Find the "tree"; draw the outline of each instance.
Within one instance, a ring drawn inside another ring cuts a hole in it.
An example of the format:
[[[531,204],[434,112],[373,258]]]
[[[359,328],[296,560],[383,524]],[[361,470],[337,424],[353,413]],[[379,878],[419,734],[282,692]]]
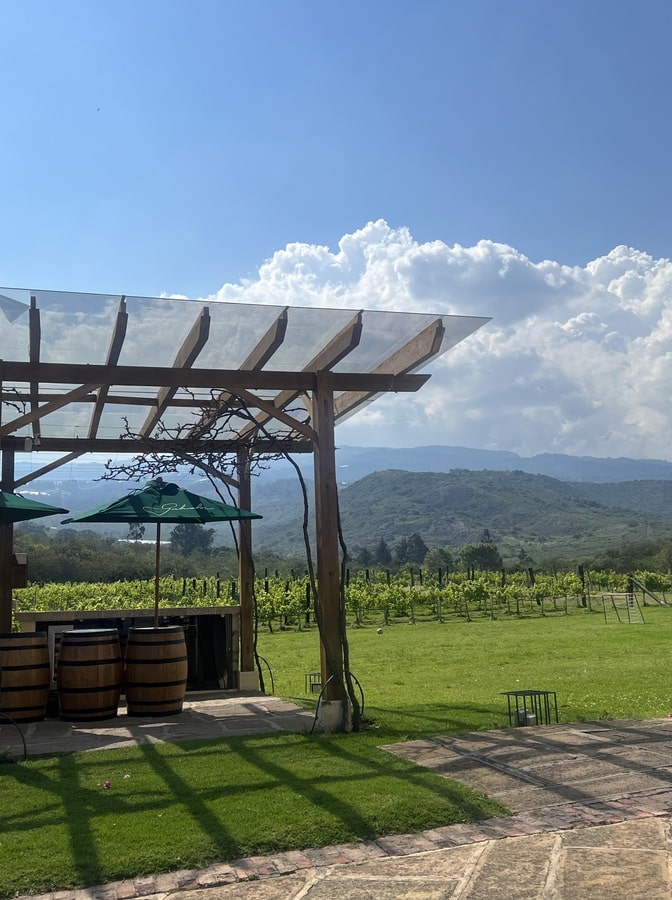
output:
[[[385,566],[389,566],[392,561],[392,554],[384,538],[381,538],[374,552],[374,560],[376,565]]]
[[[129,540],[135,541],[140,540],[144,537],[145,531],[145,526],[143,523],[135,522],[129,522],[129,530],[128,534]]]
[[[396,546],[394,552],[394,561],[397,566],[402,566],[410,561],[408,553],[408,539],[404,536]]]
[[[529,554],[526,549],[521,546],[521,547],[518,553],[518,565],[522,567],[527,567],[534,564],[535,560]]]
[[[452,554],[447,547],[434,547],[428,551],[424,558],[423,565],[430,571],[437,572],[442,569],[446,573],[452,570],[454,563]]]
[[[416,532],[408,537],[402,538],[396,546],[394,556],[396,564],[400,566],[407,564],[415,564],[420,565],[423,561],[428,551],[427,547],[419,533]]]
[[[502,559],[500,554],[496,545],[492,543],[482,543],[474,545],[468,545],[462,548],[460,555],[462,561],[467,569],[475,569],[483,571],[494,571],[502,569]]]
[[[427,546],[419,533],[415,532],[408,538],[407,547],[408,561],[419,565],[423,562],[428,550]]]
[[[207,529],[200,523],[177,524],[173,529],[170,536],[171,549],[177,553],[187,556],[199,551],[207,554],[211,550],[215,534],[214,529]]]
[[[368,547],[363,547],[356,553],[355,558],[356,563],[364,568],[368,568],[373,564],[374,560],[373,554]]]

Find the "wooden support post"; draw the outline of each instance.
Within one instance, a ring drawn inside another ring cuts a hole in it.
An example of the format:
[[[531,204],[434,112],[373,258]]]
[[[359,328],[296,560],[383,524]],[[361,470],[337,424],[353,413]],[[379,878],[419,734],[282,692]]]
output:
[[[0,524],[0,633],[9,633],[12,629],[12,606],[13,602],[12,589],[12,565],[14,534],[13,522]],[[14,485],[14,450],[4,448],[1,452],[2,458],[0,488],[5,491],[12,492]]]
[[[313,398],[312,417],[316,436],[314,457],[317,572],[320,626],[322,683],[326,686],[323,696],[326,701],[338,701],[340,706],[340,723],[346,722],[345,709],[346,697],[343,678],[343,654],[340,634],[341,630],[340,563],[338,528],[338,502],[335,457],[333,374],[328,371],[317,371],[316,388]],[[340,728],[328,728],[325,730],[340,730]]]
[[[240,660],[239,689],[244,690],[259,690],[260,684],[254,656],[254,565],[252,553],[252,520],[240,520],[238,524],[239,561],[240,613]],[[250,454],[246,448],[241,448],[237,454],[238,496],[238,504],[241,509],[251,510]]]

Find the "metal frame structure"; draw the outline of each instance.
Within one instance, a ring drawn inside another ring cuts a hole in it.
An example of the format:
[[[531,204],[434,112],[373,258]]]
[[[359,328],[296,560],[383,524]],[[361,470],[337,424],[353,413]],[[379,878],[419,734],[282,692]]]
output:
[[[250,467],[255,456],[273,453],[314,453],[317,574],[321,617],[322,675],[324,685],[343,668],[340,641],[340,578],[334,426],[382,393],[418,391],[431,376],[416,371],[485,324],[488,318],[357,310],[301,308],[168,298],[115,297],[0,288],[0,441],[2,490],[11,491],[87,453],[127,454],[156,453],[234,457],[236,462],[238,499],[240,507],[251,508]],[[250,522],[240,522],[241,688],[258,687],[253,654],[252,539]],[[12,525],[0,525],[0,632],[11,630],[11,577]],[[15,479],[15,454],[27,451],[57,455],[26,477]],[[337,678],[332,699],[338,699]]]

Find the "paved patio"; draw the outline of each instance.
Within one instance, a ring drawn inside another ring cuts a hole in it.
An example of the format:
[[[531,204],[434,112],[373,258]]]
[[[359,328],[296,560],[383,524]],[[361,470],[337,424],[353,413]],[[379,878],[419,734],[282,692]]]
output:
[[[44,895],[43,900],[125,900],[142,896],[158,900],[170,894],[180,900],[290,900],[426,898],[500,898],[554,900],[603,900],[672,898],[670,823],[672,819],[672,719],[523,727],[461,735],[446,735],[388,746],[383,749],[505,802],[512,815],[471,824],[453,825],[417,834],[388,836],[372,841],[241,860],[196,871],[181,871],[77,891]],[[281,700],[262,695],[238,695],[227,698],[193,700],[173,722],[156,723],[119,716],[110,727],[72,726],[52,720],[37,724],[26,736],[33,753],[51,739],[64,751],[151,741],[277,730],[309,731],[313,716]]]
[[[257,692],[232,692],[195,692],[188,694],[181,714],[159,719],[155,717],[127,716],[125,704],[122,698],[117,717],[97,722],[64,722],[57,718],[48,718],[40,722],[24,724],[22,728],[29,757],[99,749],[110,749],[139,744],[216,738],[226,736],[286,731],[302,733],[309,731],[313,725],[314,713],[304,710],[289,702]]]

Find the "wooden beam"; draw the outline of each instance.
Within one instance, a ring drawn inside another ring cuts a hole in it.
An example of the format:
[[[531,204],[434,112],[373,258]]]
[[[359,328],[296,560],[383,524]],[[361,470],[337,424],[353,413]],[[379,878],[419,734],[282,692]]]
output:
[[[126,309],[125,296],[121,296],[106,358],[106,365],[115,367],[118,362],[126,335],[128,319],[128,314]],[[90,418],[88,433],[89,439],[96,438],[100,422],[105,406],[109,389],[108,385],[101,385],[94,397],[95,405]],[[71,453],[32,474],[32,480],[74,460],[80,457],[85,451],[75,453]],[[80,398],[88,400],[88,394],[85,398]]]
[[[136,395],[122,395],[117,394],[105,396],[105,405],[112,406],[131,406],[156,407],[157,400],[155,395],[144,397]],[[184,408],[205,408],[211,406],[213,400],[193,397],[173,397],[170,402],[169,407]],[[3,391],[0,395],[0,402],[20,402],[29,403],[30,395],[23,392],[15,392]],[[62,393],[40,392],[38,396],[38,402],[45,403],[60,399],[63,395]],[[77,402],[91,404],[98,403],[98,394],[92,393],[79,398]]]
[[[8,633],[12,631],[13,605],[12,580],[12,573],[14,530],[13,523],[0,523],[0,633]],[[3,446],[1,456],[0,483],[0,489],[9,492],[14,492],[14,464],[15,458],[14,451]]]
[[[304,367],[304,372],[318,372],[331,369],[356,347],[361,339],[362,329],[362,315],[361,311],[356,314],[340,332]],[[282,409],[296,400],[302,391],[289,389],[281,392],[273,400],[274,409]],[[240,435],[244,437],[275,416],[275,412],[266,412],[257,417],[256,423],[250,423],[240,431]]]
[[[208,307],[204,307],[178,351],[173,364],[174,369],[190,369],[208,340],[210,327],[210,316]],[[169,405],[178,388],[164,386],[159,389],[156,400],[156,408],[148,415],[139,432],[142,437],[149,436],[162,417],[163,413]]]
[[[240,368],[246,370],[261,370],[284,342],[288,321],[288,307],[284,307],[274,322],[241,365]]]
[[[313,413],[312,418],[317,434],[314,456],[317,573],[318,587],[318,605],[320,621],[321,659],[322,682],[325,686],[323,699],[345,701],[343,674],[343,658],[340,634],[341,630],[340,562],[338,530],[338,497],[336,473],[333,404],[333,373],[319,372],[316,391],[313,397]]]
[[[237,395],[251,408],[257,408],[266,413],[269,420],[272,418],[276,419],[311,440],[315,439],[315,433],[313,428],[290,415],[281,409],[278,409],[272,401],[265,401],[250,392],[243,390],[239,390]]]
[[[0,427],[0,438],[4,437],[15,432],[26,425],[34,422],[38,419],[42,418],[70,403],[77,402],[80,396],[96,389],[98,385],[85,384],[66,393],[59,400],[40,406],[31,412],[18,417],[7,424]],[[40,446],[42,442],[42,438],[40,438]]]
[[[49,453],[78,453],[87,452],[109,454],[124,454],[131,455],[148,452],[171,455],[183,452],[227,455],[234,454],[242,447],[250,446],[250,441],[241,441],[234,438],[218,440],[198,441],[189,440],[183,442],[170,438],[163,440],[140,441],[129,438],[104,438],[98,437],[92,440],[86,438],[50,437],[43,435],[39,447],[40,452]],[[255,455],[274,454],[283,451],[289,453],[312,453],[312,442],[305,440],[278,438],[256,438],[250,448]],[[2,441],[2,448],[12,449],[18,452],[24,452],[24,437],[5,437]]]
[[[101,385],[168,386],[210,389],[225,388],[234,392],[239,389],[276,391],[289,390],[297,393],[315,390],[317,371],[258,371],[207,369],[176,369],[167,367],[117,366],[47,363],[32,364],[23,362],[1,360],[0,365],[0,381],[14,384],[35,381],[57,384],[89,383],[91,391]],[[334,391],[416,392],[428,381],[430,375],[399,375],[334,372]]]
[[[71,453],[40,468],[31,472],[30,474],[16,480],[15,487],[17,488],[47,474],[52,471],[82,456],[85,451]]]
[[[39,363],[40,359],[41,332],[40,313],[37,307],[35,297],[31,296],[30,300],[29,317],[29,359],[31,364]],[[39,406],[37,397],[39,388],[37,380],[30,382],[30,407],[32,412],[35,413]],[[41,434],[39,417],[35,416],[30,419],[32,426],[32,431],[34,439],[39,440]]]
[[[285,307],[265,334],[241,365],[242,370],[258,371],[262,369],[282,344],[286,333],[288,318],[288,307]],[[230,409],[234,402],[237,402],[232,394],[223,390],[215,400],[216,408],[209,412],[204,412],[200,420],[194,424],[190,433],[195,436],[209,431],[217,420],[226,409]]]
[[[445,328],[440,317],[427,326],[381,363],[372,372],[376,374],[386,374],[399,375],[404,374],[430,360],[439,352],[445,333]],[[336,397],[334,405],[336,420],[344,417],[358,406],[375,396],[375,392],[361,391]]]
[[[127,330],[128,314],[126,309],[125,296],[121,296],[105,363],[109,366],[116,366],[123,346]],[[108,385],[102,385],[97,394],[95,407],[92,413],[89,425],[89,437],[92,438],[96,436],[107,398],[109,389]]]
[[[240,658],[241,688],[248,689],[254,687],[259,688],[258,675],[255,679],[256,670],[254,651],[254,566],[252,554],[252,524],[250,520],[239,520],[238,525],[239,578],[240,596]],[[237,456],[237,469],[239,486],[238,493],[238,508],[251,510],[251,494],[250,455],[245,449],[241,449]]]

